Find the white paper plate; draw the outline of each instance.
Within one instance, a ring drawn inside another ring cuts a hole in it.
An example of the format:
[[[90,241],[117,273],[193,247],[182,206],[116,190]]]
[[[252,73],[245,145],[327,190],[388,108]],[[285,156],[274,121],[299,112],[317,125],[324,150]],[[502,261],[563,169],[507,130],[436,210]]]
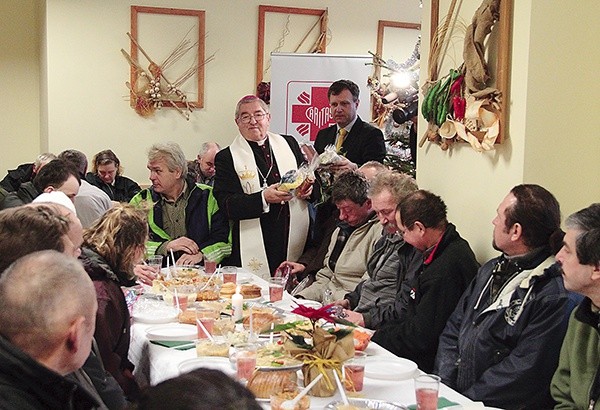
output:
[[[178,312],[176,308],[173,308],[168,310],[162,311],[153,312],[145,311],[134,311],[132,315],[133,320],[138,323],[155,324],[164,324],[176,322],[178,321]]]
[[[417,367],[416,363],[404,358],[387,359],[381,358],[375,358],[369,359],[368,357],[365,367],[365,377],[384,380],[393,380],[395,381],[408,379],[414,377]]]
[[[169,324],[150,327],[146,331],[147,338],[150,340],[173,341],[191,341],[197,339],[197,329],[195,325],[172,323],[174,324]]]
[[[284,300],[286,299],[270,304],[275,307],[283,310],[287,312],[290,312],[297,307],[296,303],[291,300]],[[297,303],[305,306],[317,309],[321,308],[322,304],[319,302],[311,300],[297,300]]]
[[[206,368],[211,369],[220,370],[230,376],[235,375],[236,371],[232,367],[228,358],[222,357],[204,356],[206,357],[198,357],[191,359],[186,360],[180,363],[178,367],[180,374],[186,373],[199,368]]]
[[[384,410],[405,410],[408,408],[406,406],[399,404],[380,400],[364,399],[349,398],[349,404],[357,407],[364,408]],[[340,405],[344,403],[341,401],[335,401],[328,404],[323,408],[327,410],[332,409],[334,410]]]
[[[178,321],[178,310],[174,307],[166,305],[164,302],[153,299],[142,298],[144,299],[139,299],[133,308],[132,317],[135,322],[151,324],[164,324]]]

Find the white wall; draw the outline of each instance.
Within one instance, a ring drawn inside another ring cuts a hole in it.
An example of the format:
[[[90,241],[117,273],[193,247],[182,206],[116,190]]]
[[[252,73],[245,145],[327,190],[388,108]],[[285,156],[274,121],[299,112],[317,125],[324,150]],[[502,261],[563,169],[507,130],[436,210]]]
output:
[[[48,100],[48,137],[50,149],[55,152],[74,147],[92,156],[96,152],[110,147],[117,153],[125,167],[125,173],[143,183],[147,182],[145,151],[154,142],[164,140],[176,140],[189,158],[193,158],[202,142],[213,139],[226,146],[238,132],[232,117],[235,104],[241,96],[255,92],[255,83],[258,6],[265,2],[257,0],[174,0],[165,5],[164,1],[151,0],[143,3],[148,6],[201,9],[206,11],[206,55],[216,52],[216,59],[205,67],[205,108],[194,112],[189,123],[173,110],[165,110],[148,119],[140,118],[129,106],[125,84],[129,79],[129,67],[119,50],[123,48],[129,51],[129,41],[125,33],[130,30],[130,6],[134,2],[118,0],[82,0],[75,2],[68,0],[47,0]],[[332,37],[326,51],[333,53],[365,54],[370,50],[375,51],[378,19],[419,22],[421,11],[416,0],[363,2],[359,0],[341,2],[333,1],[286,0],[276,2],[282,6],[329,8],[329,26]]]
[[[596,135],[596,113],[600,107],[597,97],[600,93],[600,86],[596,77],[600,59],[600,51],[593,45],[600,34],[597,19],[600,3],[590,0],[574,3],[567,0],[548,2],[528,0],[513,0],[514,6],[509,115],[509,137],[492,152],[478,154],[465,143],[445,152],[434,145],[427,145],[418,152],[417,180],[421,186],[439,194],[448,205],[450,220],[454,222],[463,236],[468,239],[481,262],[498,253],[491,248],[492,220],[499,203],[512,186],[522,183],[537,183],[552,191],[561,204],[563,217],[600,199],[600,185],[596,182],[600,171],[600,140]],[[474,10],[482,3],[478,0],[465,0],[457,3],[463,6],[466,25],[470,22]],[[429,17],[423,17],[424,45],[429,35]],[[448,9],[449,0],[441,0],[440,15],[444,15]],[[420,61],[427,61],[428,49],[424,47]],[[420,118],[419,129],[424,130],[427,124]],[[431,13],[427,7],[424,15]]]
[[[40,76],[39,55],[40,43],[38,30],[41,12],[38,0],[2,0],[0,4],[0,90],[2,90],[2,108],[0,112],[0,139],[2,146],[0,153],[0,173],[21,163],[30,162],[44,149],[40,145]]]

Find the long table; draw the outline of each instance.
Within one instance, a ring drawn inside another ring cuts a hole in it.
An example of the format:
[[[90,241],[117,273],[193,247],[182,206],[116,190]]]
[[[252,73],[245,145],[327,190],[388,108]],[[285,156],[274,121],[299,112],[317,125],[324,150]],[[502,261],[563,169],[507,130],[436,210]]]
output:
[[[131,330],[131,341],[129,355],[129,359],[136,367],[134,373],[136,379],[141,386],[154,385],[160,382],[179,375],[178,365],[182,362],[196,357],[196,349],[182,351],[168,348],[151,343],[146,336],[146,330],[152,325],[133,322]],[[365,378],[364,389],[359,397],[380,400],[384,400],[408,405],[415,403],[414,382],[412,378],[399,381],[391,381],[369,378]],[[396,356],[371,341],[367,350],[367,369],[369,360],[378,360],[382,358],[391,361],[398,360]],[[466,408],[473,405],[472,401],[445,385],[441,385],[439,395]],[[334,396],[326,398],[311,397],[311,409],[322,409],[327,403],[342,399],[337,391]],[[253,277],[253,282],[263,287],[263,296],[268,295],[268,286],[267,282],[257,277]],[[285,292],[284,298],[288,299],[292,297]],[[263,405],[268,410],[268,402]]]

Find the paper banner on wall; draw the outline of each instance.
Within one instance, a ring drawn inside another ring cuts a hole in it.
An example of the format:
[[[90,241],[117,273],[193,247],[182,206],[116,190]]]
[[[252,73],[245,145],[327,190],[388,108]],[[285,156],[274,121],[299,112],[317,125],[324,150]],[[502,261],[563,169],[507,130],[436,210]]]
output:
[[[373,59],[369,56],[360,56],[316,54],[274,53],[271,56],[271,98],[270,103],[271,117],[270,130],[275,133],[292,135],[300,142],[314,141],[317,133],[320,129],[328,127],[334,123],[329,107],[327,91],[332,82],[341,79],[348,79],[354,81],[360,88],[360,103],[358,109],[358,115],[365,121],[371,121],[370,97],[367,85],[367,79],[372,73],[372,66],[368,65]]]

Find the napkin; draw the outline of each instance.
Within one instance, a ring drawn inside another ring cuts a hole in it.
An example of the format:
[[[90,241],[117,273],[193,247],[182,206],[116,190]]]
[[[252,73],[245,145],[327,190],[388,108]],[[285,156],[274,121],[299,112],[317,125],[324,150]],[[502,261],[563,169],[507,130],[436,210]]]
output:
[[[437,408],[440,409],[444,408],[458,405],[458,403],[450,401],[444,397],[439,397],[438,400],[438,404]],[[410,410],[416,410],[417,407],[416,404],[412,404],[414,405],[409,405],[408,408]]]
[[[168,341],[156,340],[152,340],[151,343],[162,346],[170,348],[173,348],[177,350],[186,350],[190,349],[195,348],[195,346],[193,341]],[[180,348],[179,346],[184,346],[184,347]]]

